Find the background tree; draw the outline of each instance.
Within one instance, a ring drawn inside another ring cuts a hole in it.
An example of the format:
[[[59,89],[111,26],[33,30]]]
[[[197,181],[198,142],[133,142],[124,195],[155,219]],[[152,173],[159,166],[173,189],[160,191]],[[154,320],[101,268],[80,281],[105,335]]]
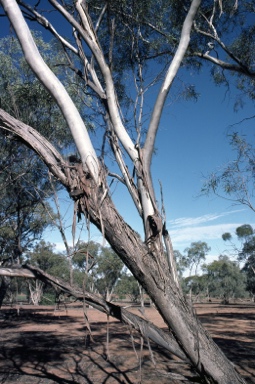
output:
[[[224,304],[228,304],[230,299],[241,298],[246,296],[246,277],[244,273],[242,273],[237,263],[233,262],[226,256],[220,256],[218,260],[216,260],[211,263],[203,265],[203,270],[207,278],[208,290],[210,297],[217,297],[221,298]]]
[[[45,182],[41,180],[41,175],[32,159],[28,157],[27,151],[22,154],[22,149],[15,147],[15,143],[12,141],[12,152],[5,163],[2,162],[0,177],[1,185],[0,212],[1,221],[0,236],[0,242],[1,246],[0,255],[3,263],[10,262],[20,263],[21,259],[22,253],[29,250],[36,240],[40,239],[45,228],[51,224],[50,216],[47,212],[53,212],[47,202],[43,202],[36,188],[44,190],[45,186]],[[24,172],[24,167],[28,167]]]
[[[199,301],[201,296],[207,296],[207,298],[210,298],[207,291],[207,287],[205,275],[197,276],[198,275],[194,275],[184,278],[183,279],[183,283],[182,285],[184,292],[190,296],[190,301],[193,302]]]
[[[250,294],[254,302],[255,300],[255,259],[254,252],[253,250],[253,254],[249,256],[249,258],[245,263],[243,269],[243,270],[246,275],[246,288],[247,290]]]
[[[190,277],[192,272],[193,268],[195,268],[194,274],[197,275],[197,271],[200,264],[204,261],[205,261],[206,256],[210,250],[211,249],[207,244],[206,242],[199,241],[197,242],[193,242],[189,248],[186,248],[184,252],[186,252],[186,256],[185,261],[186,259],[186,265],[189,269]]]
[[[87,242],[79,241],[76,246],[73,253],[72,261],[74,269],[75,282],[81,287],[85,288],[89,292],[96,292],[96,284],[97,276],[96,269],[99,255],[101,251],[101,247],[99,243],[92,241]]]
[[[55,251],[55,245],[43,240],[36,244],[36,245],[32,251],[27,254],[27,260],[30,264],[35,266],[52,275],[55,277],[60,277],[64,281],[69,281],[68,274],[68,261],[64,255]]]
[[[103,295],[107,301],[110,301],[115,287],[119,278],[121,277],[122,270],[124,266],[123,262],[120,259],[109,247],[103,247],[99,244],[92,241],[86,243],[80,242],[77,249],[74,254],[73,261],[75,268],[83,272],[83,278],[86,282],[85,286],[88,291],[94,292],[96,291]]]
[[[249,241],[253,234],[253,230],[251,226],[249,224],[245,224],[241,226],[236,228],[235,233],[237,239],[241,242],[241,246],[237,245],[236,244],[231,233],[229,232],[223,233],[222,236],[223,241],[227,243],[231,246],[231,250],[233,254],[233,255],[238,256],[239,252],[241,251],[242,245]]]
[[[255,248],[255,236],[253,228],[249,224],[245,224],[241,226],[236,228],[236,234],[239,241],[241,241],[241,250],[239,250],[238,257],[238,261],[246,263],[245,264],[245,269],[248,270],[248,268],[255,274],[254,254]]]
[[[230,135],[230,144],[236,154],[236,159],[231,161],[225,165],[221,166],[219,170],[210,174],[207,178],[202,189],[202,192],[208,195],[212,193],[222,198],[228,199],[235,204],[239,204],[247,206],[253,211],[255,211],[254,198],[254,191],[255,181],[254,177],[255,155],[255,148],[247,139],[236,132]]]
[[[242,248],[238,255],[238,259],[240,262],[244,262],[243,271],[246,273],[247,277],[247,290],[250,292],[254,300],[255,286],[255,235],[253,234],[254,235],[249,235],[248,240],[246,237],[246,241],[243,244]]]
[[[102,248],[97,260],[95,282],[96,289],[103,295],[107,301],[111,301],[112,295],[119,278],[120,278],[124,265],[121,259],[117,255],[117,254],[108,247],[102,247]]]
[[[118,281],[116,287],[116,295],[117,293],[121,299],[124,296],[129,298],[132,302],[136,302],[138,301],[140,296],[140,292],[139,285],[137,281],[132,275],[125,273],[124,272]]]
[[[240,246],[233,245],[235,254],[239,262],[243,263],[243,270],[246,274],[247,278],[247,289],[251,294],[254,298],[255,286],[255,235],[252,226],[248,224],[244,224],[243,226],[237,227],[235,233],[237,237],[240,242]],[[227,240],[233,243],[232,239],[232,235],[230,233],[222,234],[223,240]]]
[[[39,268],[43,271],[48,273],[55,277],[59,277],[64,281],[69,281],[69,269],[68,262],[67,258],[63,255],[54,251],[55,245],[42,240],[38,243],[36,245],[33,250],[27,253],[27,262]],[[38,305],[41,301],[44,293],[50,293],[56,296],[56,292],[53,292],[52,287],[46,285],[38,279],[35,279],[35,282],[28,280],[28,284],[31,300],[34,305]]]
[[[187,268],[188,267],[187,260],[186,256],[181,253],[180,251],[176,250],[174,250],[174,256],[178,273],[180,278],[182,278],[184,272]]]
[[[151,297],[169,328],[191,363],[205,380],[223,383],[238,383],[243,382],[194,316],[179,287],[170,238],[165,226],[165,214],[161,215],[153,185],[151,171],[151,162],[155,147],[156,136],[164,105],[180,65],[199,67],[202,59],[213,62],[221,68],[231,70],[249,87],[253,75],[251,62],[252,56],[248,49],[242,50],[242,57],[238,49],[243,44],[229,30],[251,11],[246,4],[238,7],[227,1],[223,10],[221,1],[203,2],[200,8],[200,0],[194,0],[190,3],[177,1],[139,3],[129,2],[90,2],[60,3],[56,0],[50,0],[49,5],[68,21],[71,33],[68,40],[61,36],[40,12],[40,3],[34,3],[32,7],[23,3],[21,9],[14,0],[0,0],[21,43],[25,58],[36,75],[56,101],[70,129],[81,160],[75,164],[66,161],[47,139],[30,127],[0,109],[1,127],[16,133],[38,153],[58,180],[64,185],[74,200],[77,215],[84,214],[102,233],[113,249],[119,256]],[[67,54],[69,68],[76,73],[86,85],[93,100],[90,106],[92,113],[96,109],[99,126],[97,140],[101,139],[102,152],[95,150],[83,119],[66,90],[39,54],[20,9],[28,18],[46,26],[62,44]],[[115,208],[108,181],[113,175],[127,187],[144,227],[144,241],[140,240]],[[163,74],[160,89],[148,121],[143,120],[143,108],[146,89],[160,78]],[[130,122],[124,84],[129,88],[132,76],[137,93],[132,106],[134,119]],[[114,156],[119,168],[120,175],[110,173],[105,163],[108,151]],[[147,77],[152,58],[159,59],[157,63],[162,64],[153,80]],[[205,51],[212,39],[219,57],[212,54],[211,49]],[[247,29],[240,23],[239,38]],[[190,94],[194,93],[189,86]],[[231,58],[226,62],[225,57]]]
[[[73,262],[75,268],[85,273],[88,273],[97,263],[97,262],[101,247],[99,243],[92,241],[87,242],[79,241],[74,251]]]

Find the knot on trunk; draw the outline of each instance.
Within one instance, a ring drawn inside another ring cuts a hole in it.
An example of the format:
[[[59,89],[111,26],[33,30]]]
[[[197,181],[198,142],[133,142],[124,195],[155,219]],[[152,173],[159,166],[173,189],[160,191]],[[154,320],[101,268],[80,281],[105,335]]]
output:
[[[72,199],[77,200],[82,197],[84,196],[88,199],[91,195],[91,191],[93,187],[93,180],[90,174],[89,173],[84,171],[83,168],[82,163],[78,162],[75,164],[71,165],[67,167],[66,171],[68,180],[69,188],[69,194]]]
[[[161,232],[162,228],[162,221],[160,217],[156,214],[152,215],[149,215],[147,219],[148,221],[150,233],[150,237],[155,237]]]

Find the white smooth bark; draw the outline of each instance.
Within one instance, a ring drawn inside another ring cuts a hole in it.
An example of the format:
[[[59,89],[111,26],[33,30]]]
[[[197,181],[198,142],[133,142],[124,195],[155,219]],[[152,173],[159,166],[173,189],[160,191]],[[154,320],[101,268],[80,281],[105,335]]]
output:
[[[95,180],[97,181],[99,177],[99,166],[95,150],[94,150],[85,125],[78,111],[69,95],[60,81],[50,69],[44,61],[41,56],[34,41],[30,31],[19,7],[15,0],[0,0],[9,19],[10,20],[20,42],[26,60],[35,74],[55,99],[63,114],[72,133],[74,140],[83,163],[88,169]]]
[[[84,28],[77,22],[57,0],[49,0],[52,5],[61,12],[61,13],[81,35],[96,59],[99,66],[105,82],[107,102],[110,117],[113,128],[119,140],[134,163],[138,160],[138,152],[134,144],[126,130],[122,122],[121,116],[120,116],[117,98],[111,72],[104,58],[104,55],[99,44],[96,36],[87,14],[86,15],[85,9],[81,6],[80,1],[76,2],[77,9],[84,23]]]
[[[178,48],[170,65],[158,95],[153,111],[147,135],[144,147],[144,155],[146,167],[148,172],[150,166],[152,154],[155,147],[155,141],[164,105],[168,94],[174,79],[179,69],[188,47],[190,40],[190,36],[193,23],[195,17],[201,2],[201,0],[193,0],[183,25],[181,36]]]
[[[239,73],[244,74],[252,78],[255,78],[255,72],[251,72],[247,67],[241,66],[233,63],[229,63],[212,56],[207,53],[195,52],[194,55],[200,57],[209,61],[224,69]]]

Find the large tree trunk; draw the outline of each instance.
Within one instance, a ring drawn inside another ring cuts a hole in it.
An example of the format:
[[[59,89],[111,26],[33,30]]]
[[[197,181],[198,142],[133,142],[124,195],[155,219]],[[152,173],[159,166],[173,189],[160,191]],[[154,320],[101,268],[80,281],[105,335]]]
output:
[[[151,239],[150,243],[144,243],[138,238],[136,234],[124,221],[115,208],[108,194],[104,199],[100,209],[94,204],[92,196],[89,200],[88,212],[91,220],[100,230],[103,224],[106,239],[111,245],[114,250],[121,258],[149,295],[168,326],[172,331],[180,347],[197,370],[201,376],[212,382],[228,384],[240,383],[244,382],[237,373],[233,366],[227,359],[202,326],[195,314],[190,304],[188,304],[182,292],[177,285],[169,268],[164,252],[163,247],[160,248],[156,239]],[[85,206],[84,200],[87,197],[81,197],[81,206]],[[100,202],[100,190],[98,190],[99,200]]]

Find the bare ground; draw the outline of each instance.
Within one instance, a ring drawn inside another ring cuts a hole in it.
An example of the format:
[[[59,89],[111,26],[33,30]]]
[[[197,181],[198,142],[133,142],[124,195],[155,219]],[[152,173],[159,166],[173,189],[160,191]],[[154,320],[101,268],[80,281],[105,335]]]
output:
[[[137,334],[131,335],[128,327],[110,318],[108,324],[106,315],[90,308],[87,311],[93,338],[89,335],[82,307],[77,304],[68,307],[67,313],[64,308],[54,313],[54,307],[36,307],[27,306],[20,307],[19,316],[16,308],[4,307],[0,310],[0,383],[48,384],[57,383],[65,384],[78,383],[83,384],[160,383],[180,383],[180,374],[189,382],[199,382],[192,370],[189,366],[152,343],[149,348],[146,340],[142,341]],[[206,328],[248,383],[255,383],[255,305],[250,303],[241,303],[224,306],[216,303],[195,304],[196,312]],[[164,329],[165,325],[154,308],[145,308],[145,317]],[[106,334],[107,323],[109,326],[109,347],[107,352]],[[141,315],[138,308],[131,310],[137,314]]]

